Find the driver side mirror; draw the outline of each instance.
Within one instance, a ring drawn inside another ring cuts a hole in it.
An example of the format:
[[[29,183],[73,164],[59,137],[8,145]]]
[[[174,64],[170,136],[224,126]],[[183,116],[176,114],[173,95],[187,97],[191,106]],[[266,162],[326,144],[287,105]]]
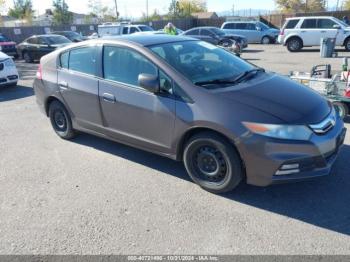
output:
[[[158,93],[160,90],[159,80],[158,76],[149,74],[141,73],[143,74],[139,74],[138,79],[139,86],[147,90],[152,93]]]

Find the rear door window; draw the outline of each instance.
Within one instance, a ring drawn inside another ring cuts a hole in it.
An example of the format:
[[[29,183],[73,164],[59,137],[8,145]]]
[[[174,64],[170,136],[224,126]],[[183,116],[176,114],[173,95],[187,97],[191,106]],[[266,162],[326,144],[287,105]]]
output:
[[[136,27],[130,27],[130,34],[131,34],[135,33],[139,31]]]
[[[256,28],[256,24],[251,23],[247,23],[246,26],[246,30],[252,30],[250,31],[254,30],[258,30]]]
[[[27,40],[26,42],[30,44],[38,44],[38,40],[37,37],[32,37],[28,39]]]
[[[96,75],[96,47],[82,47],[84,48],[80,48],[74,49],[70,51],[69,64],[69,69],[75,71],[91,75]]]
[[[209,30],[205,29],[202,29],[201,31],[201,35],[206,36],[211,36],[212,34]]]
[[[317,28],[317,19],[305,19],[301,27],[301,28],[306,29],[313,29]]]
[[[286,25],[285,28],[286,29],[294,29],[299,22],[301,20],[297,19],[294,19],[296,20],[289,20]]]
[[[246,30],[247,24],[245,23],[237,23],[236,25],[236,29]]]

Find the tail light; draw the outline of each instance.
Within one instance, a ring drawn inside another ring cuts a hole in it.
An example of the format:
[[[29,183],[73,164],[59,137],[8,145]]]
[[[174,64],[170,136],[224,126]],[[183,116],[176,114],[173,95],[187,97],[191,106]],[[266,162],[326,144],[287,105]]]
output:
[[[41,64],[39,64],[38,69],[36,75],[37,79],[42,80],[42,68]]]
[[[345,92],[345,96],[348,97],[350,97],[350,87],[348,87]]]

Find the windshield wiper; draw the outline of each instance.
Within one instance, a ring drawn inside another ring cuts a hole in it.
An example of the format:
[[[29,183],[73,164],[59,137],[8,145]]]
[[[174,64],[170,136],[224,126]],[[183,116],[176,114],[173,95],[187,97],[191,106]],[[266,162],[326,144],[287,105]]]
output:
[[[261,68],[255,68],[244,72],[237,77],[233,80],[236,84],[242,82],[242,81],[247,79],[252,76],[257,74],[259,72],[265,72],[265,69]]]
[[[259,72],[264,72],[266,71],[262,68],[255,68],[244,72],[238,76],[234,78],[216,79],[210,80],[208,81],[196,82],[193,84],[201,86],[209,85],[213,85],[217,84],[218,85],[233,84],[237,84],[241,82],[254,74],[258,73]]]

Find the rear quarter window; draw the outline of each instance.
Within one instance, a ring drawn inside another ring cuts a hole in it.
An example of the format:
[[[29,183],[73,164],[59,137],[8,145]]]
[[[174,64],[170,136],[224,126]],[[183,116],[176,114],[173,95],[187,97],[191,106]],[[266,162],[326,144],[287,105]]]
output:
[[[74,49],[70,51],[69,60],[69,69],[75,71],[91,75],[96,75],[96,47],[82,47],[84,48],[80,48]]]
[[[299,22],[300,20],[298,19],[296,20],[291,20],[287,21],[285,28],[286,29],[294,29]]]
[[[66,69],[68,69],[69,65],[69,52],[64,52],[66,53],[62,53],[60,57],[60,67]]]
[[[228,23],[224,25],[223,29],[235,29],[235,24],[233,23]]]

